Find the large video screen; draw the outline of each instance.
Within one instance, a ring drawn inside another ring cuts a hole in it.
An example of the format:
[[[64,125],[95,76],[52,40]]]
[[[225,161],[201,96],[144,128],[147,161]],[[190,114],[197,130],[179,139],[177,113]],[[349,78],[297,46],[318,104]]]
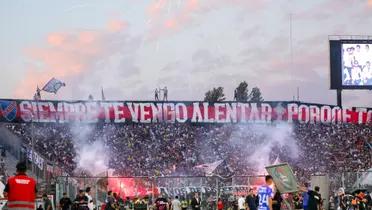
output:
[[[348,40],[329,40],[330,58],[330,89],[367,89],[372,90],[372,70],[371,66],[372,62],[372,40],[359,40],[352,39]]]
[[[371,65],[372,61],[372,44],[366,43],[360,42],[362,43],[342,43],[342,50],[341,54],[342,58],[342,73],[341,71],[342,79],[342,86],[372,86],[372,69]]]

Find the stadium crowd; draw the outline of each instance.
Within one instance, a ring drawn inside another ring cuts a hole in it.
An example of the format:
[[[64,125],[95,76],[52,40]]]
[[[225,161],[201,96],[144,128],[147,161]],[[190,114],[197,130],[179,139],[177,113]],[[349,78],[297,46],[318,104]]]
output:
[[[261,129],[257,129],[254,125],[219,125],[211,124],[205,125],[183,124],[96,124],[86,136],[86,145],[95,141],[103,141],[108,149],[110,158],[109,167],[115,170],[116,174],[124,176],[161,176],[182,174],[191,175],[202,175],[200,170],[195,169],[195,166],[220,160],[224,160],[219,172],[224,174],[231,173],[238,175],[254,175],[258,173],[255,164],[253,155],[258,155],[254,152],[263,147],[273,138],[271,134]],[[372,154],[370,146],[372,142],[372,128],[367,125],[341,124],[300,124],[294,123],[289,136],[295,140],[287,144],[297,144],[299,157],[294,158],[289,148],[294,145],[280,144],[274,145],[267,154],[272,162],[278,158],[282,161],[290,163],[298,177],[307,178],[313,173],[356,171],[365,170],[372,167]],[[22,140],[25,145],[30,148],[32,143],[30,136],[34,136],[36,151],[49,160],[57,162],[66,172],[71,174],[77,168],[76,157],[77,153],[76,139],[76,133],[72,132],[72,125],[54,124],[40,124],[32,126],[25,124],[6,124],[7,128]],[[270,130],[274,125],[267,125],[264,130]],[[77,126],[89,126],[87,125],[73,125]]]
[[[0,160],[0,181],[5,182],[5,178],[7,177],[7,172],[5,164],[5,161],[3,157],[1,157]]]

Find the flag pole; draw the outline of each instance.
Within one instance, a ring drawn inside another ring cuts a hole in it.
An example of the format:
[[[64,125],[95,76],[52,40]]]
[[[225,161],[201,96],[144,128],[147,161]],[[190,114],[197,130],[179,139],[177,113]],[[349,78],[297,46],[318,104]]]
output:
[[[31,164],[31,168],[32,174],[36,174],[33,172],[35,172],[34,165],[34,144],[35,146],[34,137],[34,119],[32,120],[31,135],[31,159],[32,163]]]
[[[218,207],[219,193],[219,177],[216,177],[216,206]]]
[[[101,87],[101,100],[104,101],[106,100],[104,93],[103,87]]]
[[[37,176],[36,174],[35,159],[35,142],[34,131],[35,127],[34,122],[35,124],[35,119],[34,117],[32,121],[31,136],[31,144],[32,149],[31,156],[32,165],[31,163],[32,169],[32,173]],[[41,91],[37,85],[37,88],[34,99],[35,99],[36,103],[36,107],[37,113],[36,118],[38,121],[39,117],[38,102],[40,94],[40,90]]]

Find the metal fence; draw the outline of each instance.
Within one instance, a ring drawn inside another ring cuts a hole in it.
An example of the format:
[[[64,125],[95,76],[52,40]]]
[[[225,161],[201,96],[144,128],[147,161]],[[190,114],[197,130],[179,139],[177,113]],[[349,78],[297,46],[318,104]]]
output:
[[[91,195],[98,210],[105,201],[108,189],[115,192],[123,198],[129,197],[133,200],[140,199],[145,199],[149,205],[160,195],[169,198],[173,198],[177,195],[180,199],[189,201],[195,193],[199,193],[202,201],[203,209],[215,209],[216,202],[217,198],[222,198],[227,205],[232,205],[238,195],[246,194],[249,188],[258,186],[264,183],[264,175],[260,176],[237,176],[226,178],[215,176],[182,176],[160,177],[111,177],[107,176],[93,177],[75,177],[61,176],[54,179],[55,183],[55,193],[57,202],[61,198],[63,193],[66,192],[70,198],[74,198],[79,190],[87,187],[91,187]],[[330,183],[330,196],[341,187],[350,192],[356,189],[368,187],[368,183],[363,182],[364,178],[372,171],[361,172],[329,173]]]
[[[371,180],[372,174],[372,170],[368,170],[370,171],[349,172],[337,173],[329,173],[330,181],[330,186],[331,192],[335,192],[341,187],[345,189],[346,191],[351,192],[358,189],[371,189],[372,185],[372,182],[367,180]]]
[[[222,198],[227,203],[233,203],[238,195],[245,195],[250,187],[255,187],[264,183],[264,176],[238,176],[227,178],[216,176],[183,176],[161,177],[65,177],[61,176],[56,179],[56,200],[59,200],[64,192],[68,194],[70,198],[74,198],[79,189],[91,188],[91,195],[98,208],[103,204],[106,198],[106,194],[109,189],[124,198],[129,197],[133,200],[140,199],[145,199],[150,206],[157,197],[161,196],[169,198],[174,198],[174,196],[179,196],[181,200],[185,200],[189,202],[195,193],[199,193],[202,201],[203,209],[214,209],[218,198]]]

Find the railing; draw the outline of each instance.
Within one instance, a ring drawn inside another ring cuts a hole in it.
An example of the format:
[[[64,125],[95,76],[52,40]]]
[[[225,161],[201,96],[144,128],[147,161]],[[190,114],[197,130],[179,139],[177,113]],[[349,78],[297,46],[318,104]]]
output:
[[[62,193],[66,192],[71,198],[75,197],[79,189],[84,189],[91,186],[91,196],[98,207],[105,201],[107,191],[110,190],[117,193],[121,198],[129,197],[132,199],[146,199],[149,206],[160,195],[173,199],[176,194],[180,199],[189,201],[195,193],[199,193],[204,209],[215,209],[216,201],[217,198],[222,198],[225,204],[229,205],[233,205],[237,196],[246,194],[250,188],[256,188],[264,183],[264,176],[236,176],[228,178],[224,178],[217,176],[180,176],[158,177],[111,177],[107,176],[93,177],[75,177],[61,176],[56,179],[56,199],[58,200],[62,197]],[[348,191],[352,191],[358,188],[363,188],[367,186],[361,184],[361,179],[372,172],[372,171],[365,171],[363,172],[355,172],[333,173],[328,174],[330,178],[330,196],[341,187],[345,188]]]
[[[344,188],[346,191],[351,192],[358,189],[363,189],[367,188],[372,187],[372,182],[367,182],[367,180],[368,176],[372,176],[372,169],[365,171],[352,172],[332,173],[329,174],[330,180],[330,188],[332,193],[336,192],[339,188]]]
[[[202,206],[206,209],[215,208],[218,197],[223,199],[228,203],[233,203],[234,197],[247,193],[250,187],[256,187],[264,183],[264,176],[237,176],[228,178],[224,178],[216,176],[182,176],[160,177],[84,177],[64,177],[62,176],[57,178],[56,187],[56,199],[59,200],[64,192],[68,194],[70,198],[74,198],[79,189],[86,189],[86,187],[91,187],[91,195],[95,203],[99,206],[105,201],[107,191],[110,190],[116,193],[123,198],[129,197],[132,199],[146,199],[148,205],[151,205],[160,194],[165,197],[172,198],[177,195],[182,200],[189,202],[195,193],[199,193],[202,201]]]

